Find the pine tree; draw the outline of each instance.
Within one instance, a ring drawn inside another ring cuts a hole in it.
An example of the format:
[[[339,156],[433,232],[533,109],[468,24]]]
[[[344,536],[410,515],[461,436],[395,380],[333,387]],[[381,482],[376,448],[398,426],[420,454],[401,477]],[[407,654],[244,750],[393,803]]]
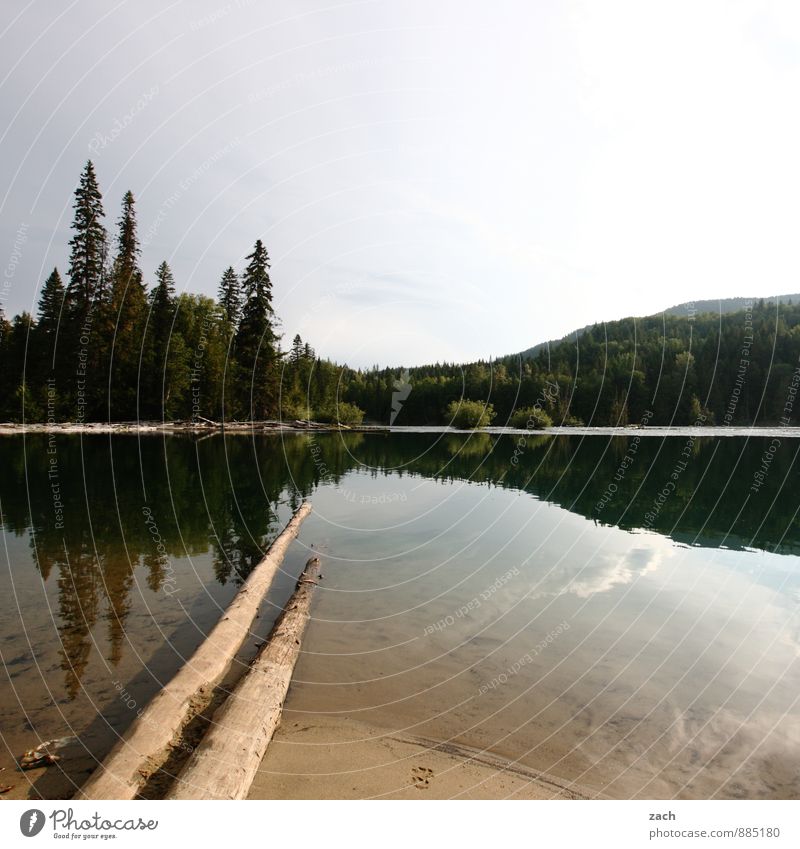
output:
[[[151,317],[150,322],[153,328],[155,337],[166,342],[169,336],[173,319],[175,283],[173,275],[167,262],[163,261],[159,266],[156,272],[156,278],[157,282],[151,296]]]
[[[4,370],[10,397],[2,398],[12,419],[20,421],[26,419],[32,421],[41,421],[43,413],[31,388],[30,380],[33,376],[27,360],[34,324],[32,316],[25,311],[14,317],[9,331],[3,366]]]
[[[226,319],[231,325],[235,329],[240,317],[241,305],[242,298],[240,285],[238,277],[232,266],[227,268],[224,273],[221,280],[218,292],[218,298]]]
[[[55,267],[43,285],[38,305],[38,320],[32,332],[33,344],[29,346],[28,382],[32,385],[32,390],[35,397],[40,398],[50,414],[55,414],[56,408],[61,406],[56,400],[58,392],[57,385],[66,372],[64,358],[58,358],[58,345],[64,325],[68,319],[64,306],[65,302],[65,288],[58,271]],[[57,382],[45,386],[46,382],[52,380]]]
[[[272,286],[268,270],[270,266],[268,254],[262,242],[257,240],[253,253],[246,258],[249,262],[242,278],[244,301],[240,322],[236,337],[236,356],[239,369],[240,393],[240,402],[243,414],[250,420],[263,420],[277,408],[279,376],[278,369],[278,338],[275,332],[272,302]]]
[[[292,366],[298,367],[304,356],[304,346],[301,338],[299,334],[296,334],[292,343],[289,360]]]
[[[37,328],[40,334],[40,338],[53,339],[57,334],[62,322],[66,317],[63,312],[65,297],[65,288],[57,268],[55,267],[44,283],[38,304],[38,313]]]
[[[152,414],[168,418],[180,399],[173,396],[173,389],[177,388],[184,365],[185,347],[183,339],[174,329],[176,308],[174,279],[169,265],[164,261],[159,266],[156,272],[156,285],[150,296],[150,310],[147,345],[148,362],[147,389],[144,407]],[[189,375],[181,375],[187,380]]]
[[[113,418],[129,419],[136,415],[138,374],[147,304],[146,292],[139,263],[140,250],[138,240],[134,196],[129,190],[124,196],[117,240],[117,252],[112,269],[109,302],[104,316],[103,329],[104,344],[110,345],[109,356],[109,384],[110,391],[109,408]]]
[[[134,196],[130,190],[125,193],[123,198],[122,213],[118,223],[119,229],[117,240],[117,254],[114,261],[112,285],[118,288],[122,287],[129,288],[136,286],[143,288],[142,273],[139,267],[139,261],[140,249],[138,239]]]
[[[74,201],[73,237],[70,241],[69,277],[65,299],[66,324],[63,345],[59,340],[59,348],[64,358],[64,373],[69,379],[64,385],[65,397],[75,403],[75,415],[84,421],[97,420],[106,409],[106,382],[107,345],[104,339],[102,323],[95,314],[94,307],[105,302],[108,275],[106,270],[107,248],[106,232],[102,223],[104,216],[101,196],[92,162],[88,161],[81,175]]]
[[[75,192],[73,228],[75,234],[70,241],[70,254],[68,299],[71,309],[83,319],[89,311],[92,302],[101,295],[104,287],[106,252],[106,232],[102,223],[104,216],[102,199],[93,165],[90,159],[82,172],[78,188]]]

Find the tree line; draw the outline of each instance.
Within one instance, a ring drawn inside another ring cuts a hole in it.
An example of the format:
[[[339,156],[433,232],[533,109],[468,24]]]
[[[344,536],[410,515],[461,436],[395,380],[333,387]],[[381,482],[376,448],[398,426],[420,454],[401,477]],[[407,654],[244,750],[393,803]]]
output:
[[[352,369],[321,358],[298,334],[285,352],[274,307],[269,255],[260,238],[240,271],[228,266],[221,275],[217,298],[177,292],[168,262],[160,263],[149,288],[141,268],[134,195],[128,190],[123,199],[114,239],[105,230],[103,201],[92,161],[87,162],[76,190],[66,278],[55,267],[43,284],[35,317],[25,312],[7,320],[0,309],[0,418],[16,421],[102,421],[210,419],[216,421],[312,418],[321,421],[394,423],[400,425],[515,426],[665,424],[786,424],[795,420],[794,395],[800,383],[800,304],[757,301],[726,315],[693,312],[629,318],[592,327],[531,354],[461,365],[440,363],[407,369],[391,368]]]
[[[91,422],[160,419],[262,420],[277,417],[336,417],[334,398],[337,374],[334,364],[321,361],[310,346],[296,335],[289,351],[283,352],[274,307],[269,255],[261,239],[257,240],[240,273],[230,266],[222,272],[217,299],[185,293],[177,295],[173,273],[166,260],[158,266],[152,286],[147,286],[141,265],[135,201],[131,191],[124,193],[116,234],[112,239],[104,226],[105,210],[93,162],[88,161],[74,195],[72,230],[66,276],[55,267],[43,283],[35,317],[25,311],[8,321],[0,309],[0,416],[6,420]],[[358,417],[358,412],[344,408],[338,414]]]
[[[800,415],[800,401],[794,403],[800,384],[800,304],[755,300],[741,310],[724,315],[705,313],[628,318],[590,327],[577,336],[551,344],[530,357],[514,356],[464,365],[441,363],[402,371],[404,379],[412,387],[395,419],[395,424],[460,424],[459,411],[480,424],[534,428],[551,424],[564,425],[794,425]],[[346,399],[362,408],[369,419],[388,422],[399,369],[376,369],[352,374],[345,392]]]

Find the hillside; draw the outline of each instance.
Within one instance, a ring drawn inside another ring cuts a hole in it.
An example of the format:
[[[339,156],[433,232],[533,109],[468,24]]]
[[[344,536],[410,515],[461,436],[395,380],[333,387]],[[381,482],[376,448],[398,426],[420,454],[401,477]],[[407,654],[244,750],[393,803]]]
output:
[[[710,313],[720,315],[724,315],[744,309],[748,303],[754,303],[759,300],[763,300],[767,303],[794,304],[800,303],[800,294],[777,295],[762,299],[739,297],[734,297],[722,299],[707,299],[675,305],[664,310],[663,314],[669,316],[685,317],[692,311],[696,314]],[[594,325],[588,325],[569,333],[560,339],[541,342],[519,353],[522,358],[533,358],[546,349],[548,345],[552,347],[566,341],[573,341],[581,336]],[[661,312],[654,315],[662,315]]]
[[[766,303],[795,304],[800,303],[800,294],[770,296],[766,298],[755,298],[737,297],[722,299],[699,300],[694,302],[680,304],[664,310],[665,315],[684,316],[694,309],[695,314],[703,313],[726,314],[742,310],[749,304],[762,300]]]
[[[518,355],[464,365],[441,363],[406,370],[405,383],[410,388],[394,421],[399,425],[444,423],[449,420],[446,408],[451,401],[461,399],[492,405],[493,424],[504,425],[518,418],[518,411],[537,405],[557,424],[580,421],[588,425],[618,425],[645,423],[652,425],[795,425],[800,417],[800,404],[794,404],[800,383],[800,299],[789,305],[788,301],[777,310],[775,301],[756,301],[750,310],[699,312],[692,316],[664,313],[636,319],[627,318],[582,329],[577,345],[575,334],[521,360]],[[368,420],[389,423],[398,368],[357,372],[342,382],[345,400],[365,411]]]

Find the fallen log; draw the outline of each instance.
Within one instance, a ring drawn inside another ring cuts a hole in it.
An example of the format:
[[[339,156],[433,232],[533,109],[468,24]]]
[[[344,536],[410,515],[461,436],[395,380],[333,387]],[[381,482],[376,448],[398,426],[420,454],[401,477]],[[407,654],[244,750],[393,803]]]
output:
[[[311,503],[304,502],[272,544],[261,562],[257,565],[215,626],[189,660],[166,686],[153,698],[76,795],[76,799],[131,799],[137,796],[146,780],[163,764],[187,723],[204,708],[211,698],[215,686],[223,677],[236,653],[249,634],[258,609],[278,570],[290,543],[296,538],[301,524],[311,511]]]
[[[315,557],[308,561],[294,592],[249,671],[214,717],[210,728],[184,768],[166,799],[241,799],[246,797],[268,746],[280,721],[284,701],[301,648],[301,640],[308,621],[313,587],[317,585],[320,565],[319,559]]]

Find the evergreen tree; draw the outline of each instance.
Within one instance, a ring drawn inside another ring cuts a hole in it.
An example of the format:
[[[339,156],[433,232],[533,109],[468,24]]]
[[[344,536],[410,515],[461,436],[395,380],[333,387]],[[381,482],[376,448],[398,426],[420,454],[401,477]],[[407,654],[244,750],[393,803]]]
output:
[[[244,301],[240,323],[236,336],[236,357],[239,371],[240,391],[240,411],[250,420],[262,420],[276,411],[278,395],[279,376],[278,369],[278,338],[275,332],[272,302],[272,286],[269,274],[269,258],[265,247],[259,238],[255,245],[242,279]]]
[[[281,396],[281,419],[303,419],[309,417],[308,406],[304,397],[304,386],[307,376],[304,372],[304,346],[300,335],[296,334],[292,342],[286,367],[282,373]]]
[[[235,387],[237,370],[231,357],[239,320],[241,316],[242,296],[240,280],[233,267],[229,266],[223,274],[218,291],[219,304],[222,316],[221,328],[227,343],[224,359],[221,365],[219,393],[215,401],[215,408],[218,403],[218,413],[222,419],[235,414],[237,393]]]
[[[63,413],[59,401],[58,378],[63,378],[65,371],[64,358],[58,359],[58,341],[61,334],[62,323],[67,321],[67,316],[64,310],[65,296],[65,288],[58,271],[55,267],[43,285],[38,305],[38,320],[32,334],[34,343],[29,349],[28,381],[32,384],[32,394],[41,400],[41,406],[52,415]],[[47,386],[48,381],[56,381]]]
[[[32,392],[28,373],[27,354],[30,348],[31,336],[35,326],[32,316],[25,311],[13,318],[9,331],[3,367],[7,395],[2,399],[8,417],[15,420],[41,421],[43,412],[37,401],[37,395]]]
[[[304,356],[304,346],[301,338],[299,334],[296,334],[293,340],[291,348],[289,360],[292,366],[297,367],[300,363]]]
[[[134,196],[130,190],[125,193],[123,200],[122,213],[118,223],[119,229],[117,240],[117,253],[114,261],[112,286],[121,291],[116,300],[121,301],[126,289],[135,287],[143,289],[143,279],[139,264],[140,248],[138,238]],[[112,303],[114,298],[112,294]]]
[[[166,343],[170,334],[174,312],[174,295],[175,289],[174,278],[170,268],[165,260],[159,266],[156,272],[156,283],[151,296],[151,314],[150,323],[153,328],[155,338]]]
[[[219,286],[218,295],[219,304],[222,308],[225,318],[235,330],[240,316],[242,298],[240,285],[238,277],[232,266],[227,268],[224,273]]]
[[[38,305],[38,315],[37,328],[41,339],[51,340],[56,337],[62,322],[66,317],[63,312],[65,297],[65,288],[57,268],[54,268],[43,286]]]
[[[105,412],[107,405],[105,371],[107,345],[104,340],[102,323],[95,314],[94,307],[104,301],[107,278],[106,268],[107,250],[106,232],[102,223],[104,213],[101,196],[92,162],[88,161],[81,175],[74,201],[73,237],[70,241],[70,260],[65,305],[68,320],[65,329],[63,346],[58,345],[67,361],[63,364],[64,373],[70,380],[64,385],[65,396],[75,402],[75,417],[86,421],[99,419]]]
[[[174,278],[168,264],[163,260],[156,272],[156,284],[150,295],[150,309],[146,347],[146,371],[142,380],[145,396],[142,400],[142,405],[149,415],[163,417],[170,397],[169,365],[168,356],[174,319]]]
[[[102,294],[104,284],[106,253],[106,232],[103,226],[104,210],[93,164],[90,159],[82,172],[78,187],[75,192],[73,225],[74,235],[70,242],[70,254],[68,299],[72,310],[84,318],[88,312],[93,301]]]
[[[110,411],[113,418],[133,418],[136,412],[138,374],[147,304],[146,292],[139,264],[139,247],[133,194],[129,190],[124,196],[117,240],[117,253],[112,267],[110,297],[103,324],[103,341],[109,347],[109,387],[111,395],[109,399]]]

